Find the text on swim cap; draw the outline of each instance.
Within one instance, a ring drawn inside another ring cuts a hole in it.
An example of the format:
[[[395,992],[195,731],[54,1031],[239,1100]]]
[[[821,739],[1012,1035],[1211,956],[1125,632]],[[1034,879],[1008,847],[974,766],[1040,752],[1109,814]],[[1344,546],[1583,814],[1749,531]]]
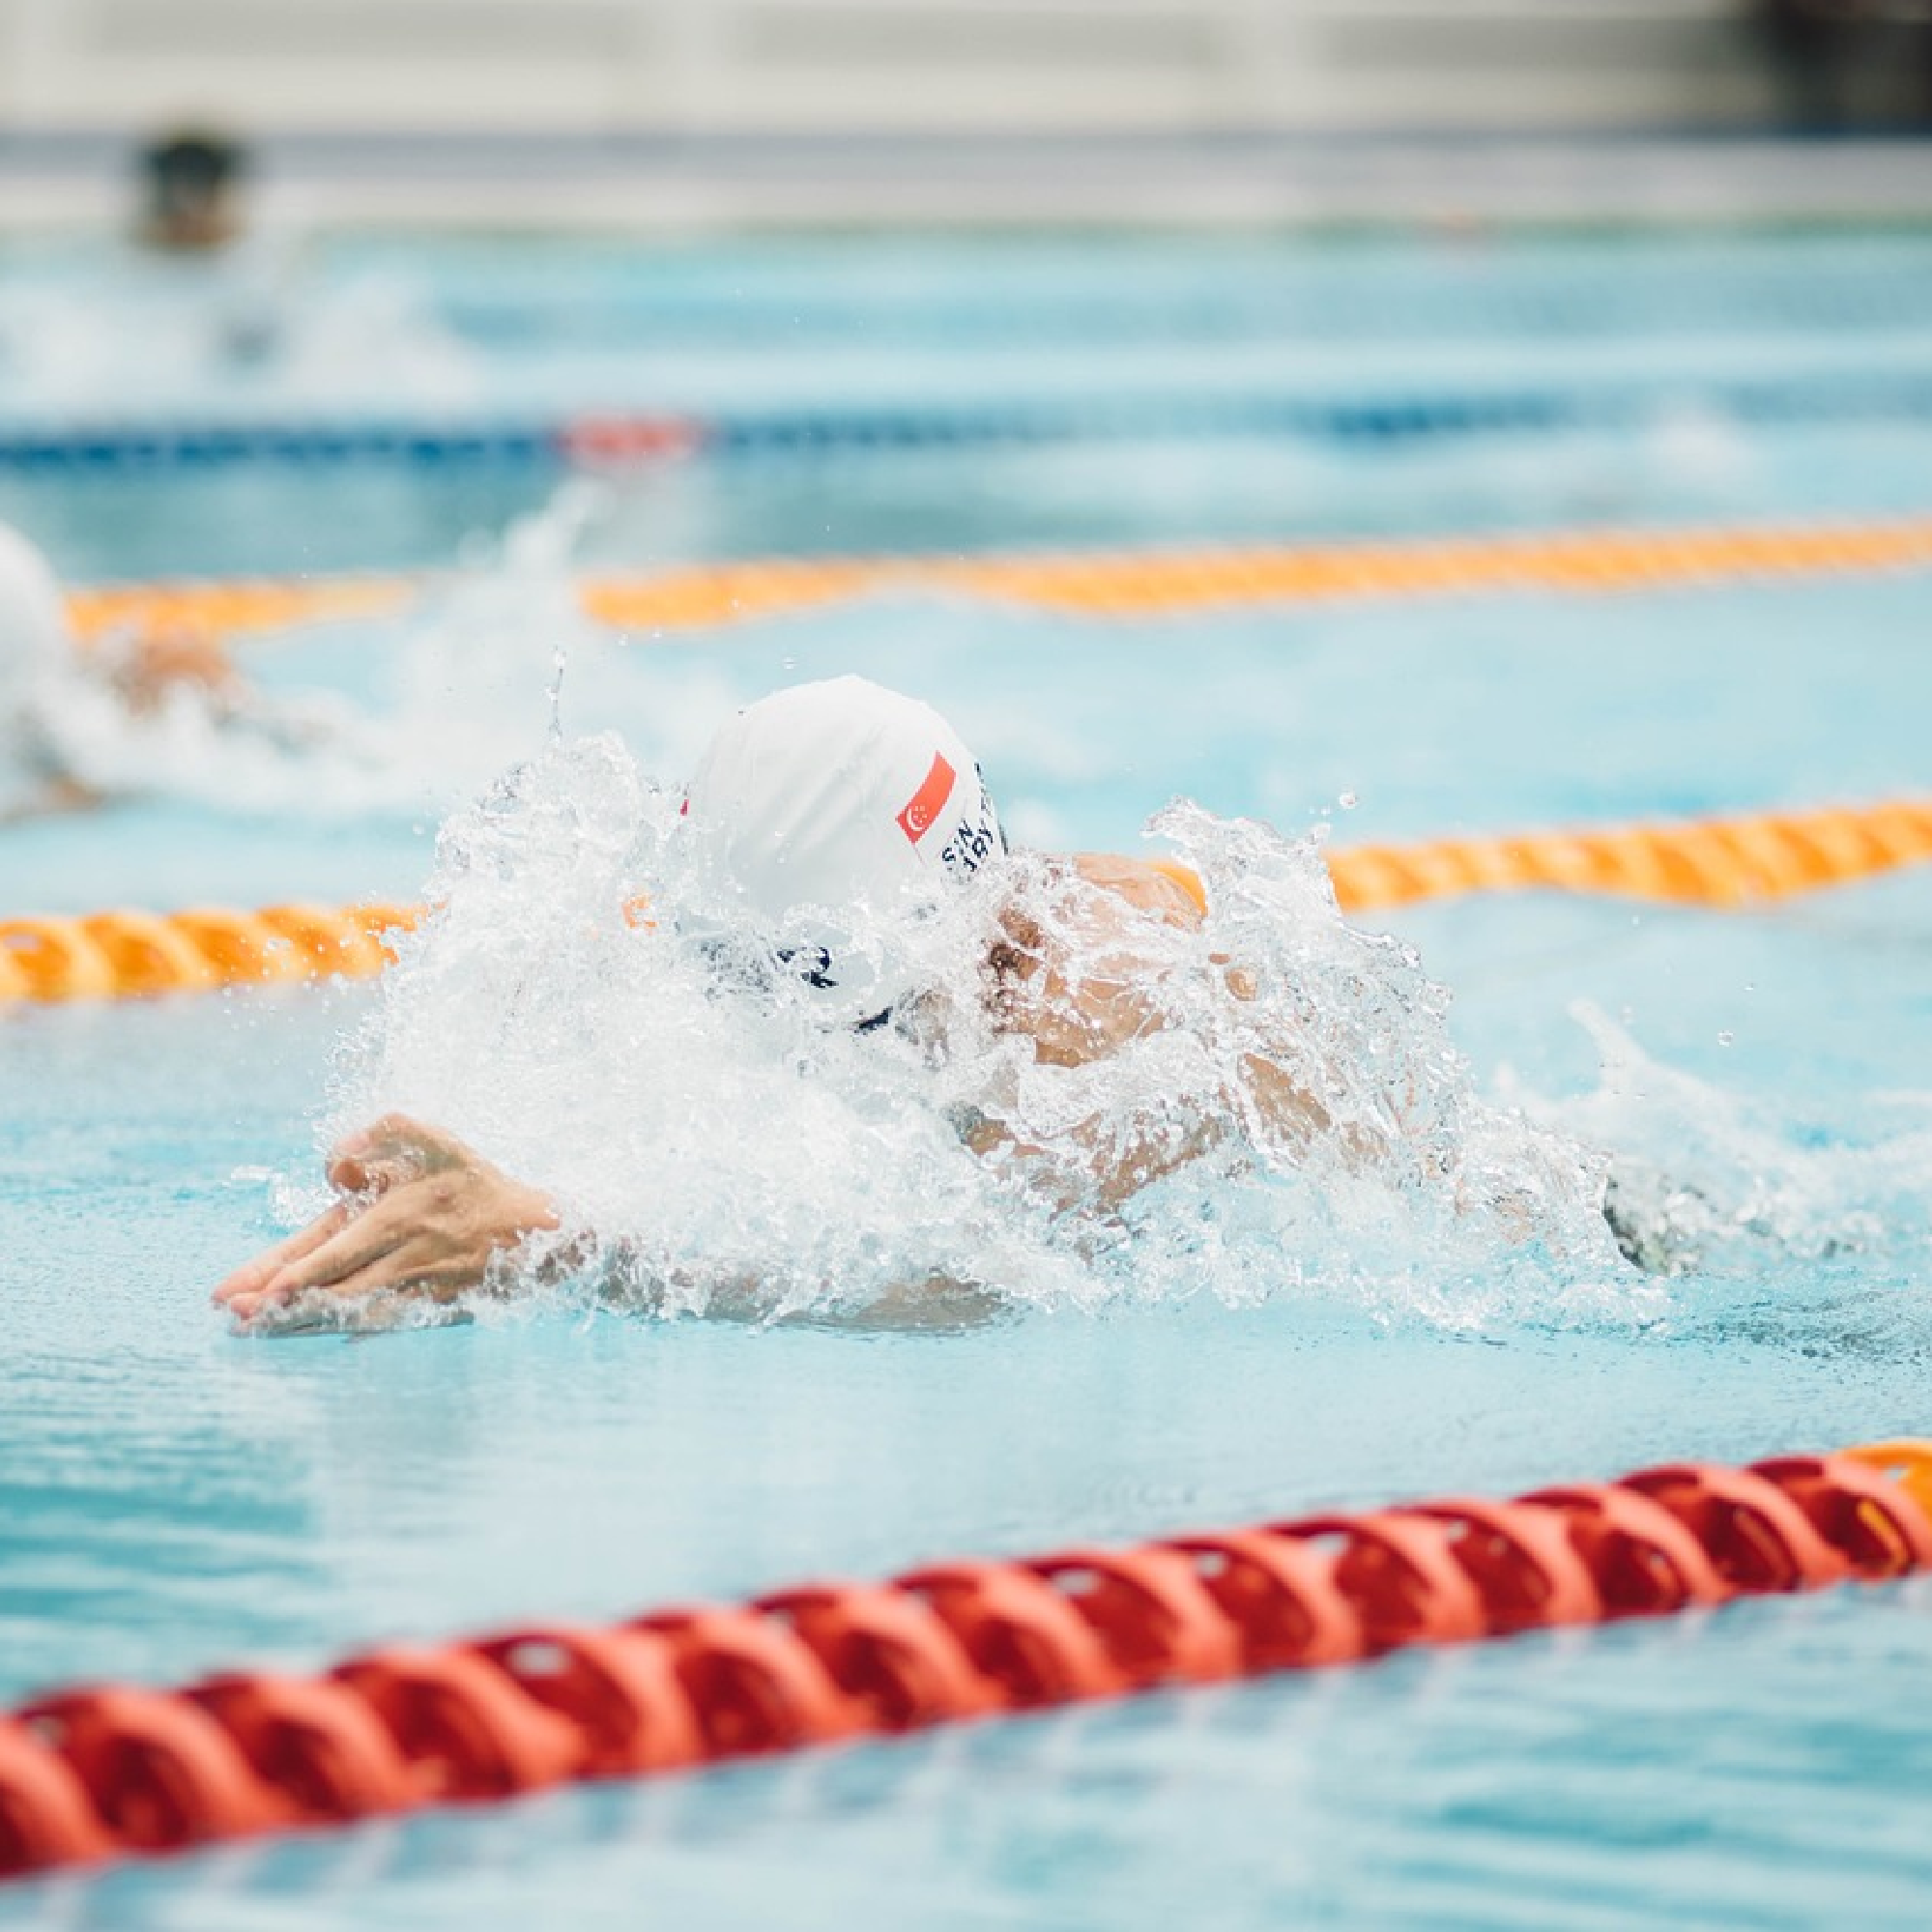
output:
[[[969,877],[993,854],[1005,849],[997,824],[982,793],[981,814],[977,823],[962,817],[939,854],[941,864],[955,874]]]

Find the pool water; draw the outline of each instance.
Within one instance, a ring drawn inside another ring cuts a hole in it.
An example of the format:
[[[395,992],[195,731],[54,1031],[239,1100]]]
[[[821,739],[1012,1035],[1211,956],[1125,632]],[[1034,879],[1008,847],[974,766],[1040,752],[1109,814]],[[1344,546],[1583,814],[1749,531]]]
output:
[[[1388,1283],[1283,1283],[1282,1292],[1040,1300],[944,1334],[656,1319],[571,1301],[398,1335],[240,1341],[205,1306],[211,1282],[273,1234],[313,1162],[341,1040],[380,1011],[371,988],[245,992],[177,1004],[14,1011],[0,1025],[0,1694],[98,1676],[169,1682],[243,1658],[309,1666],[368,1641],[745,1594],[776,1582],[1456,1490],[1497,1493],[1687,1455],[1731,1460],[1924,1429],[1932,1146],[1932,877],[1907,874],[1745,915],[1540,896],[1424,907],[1388,919],[1456,994],[1451,1025],[1481,1091],[1600,1146],[1692,1176],[1726,1220],[1691,1273],[1579,1303],[1432,1278],[1427,1253]],[[1922,1823],[1932,1590],[1918,1582],[1140,1702],[0,1890],[0,1923],[166,1927],[740,1924],[1100,1927],[1147,1923],[1919,1925],[1932,1886]],[[1341,841],[1883,796],[1922,788],[1928,575],[1587,596],[1514,593],[1100,623],[906,592],[678,641],[581,636],[501,553],[470,550],[468,579],[430,613],[253,646],[265,679],[332,685],[408,727],[376,774],[297,765],[245,802],[172,771],[139,803],[0,838],[0,908],[23,910],[417,892],[439,818],[505,762],[543,754],[560,641],[563,733],[621,730],[647,768],[677,776],[729,706],[787,678],[858,669],[920,692],[957,719],[1024,841],[1126,851],[1170,795]],[[1308,338],[1364,382],[1412,358],[1500,382],[1531,355],[1718,372],[1745,353],[1831,363],[1932,349],[1927,244],[1905,236],[1728,243],[1515,242],[1474,259],[1422,245],[933,254],[775,248],[655,273],[614,253],[568,260],[588,322],[508,249],[418,258],[438,326],[560,394],[636,328],[757,364],[769,395],[833,386],[819,350],[848,317],[1051,388],[1090,331],[1202,380],[1231,333],[1277,356]],[[1644,428],[1379,451],[1114,443],[1104,453],[927,451],[764,471],[702,463],[615,484],[574,556],[697,556],[840,546],[958,548],[1039,536],[1113,541],[1575,521],[1586,500],[1611,520],[1923,508],[1932,423],[1712,423]],[[327,531],[269,493],[241,519],[187,517],[175,569],[453,562],[460,533],[542,506],[558,479],[516,476],[482,509],[460,477],[338,473],[302,480]],[[158,479],[12,476],[5,503],[92,575],[169,568]],[[370,493],[407,508],[381,556],[360,552]]]
[[[871,412],[881,425],[858,447],[764,447],[757,456],[706,453],[632,473],[589,554],[625,563],[697,556],[1148,541],[1869,511],[1921,500],[1924,422],[1932,406],[1932,246],[1920,229],[1615,232],[1570,237],[1477,231],[1314,238],[1037,235],[698,240],[650,247],[584,242],[290,237],[210,283],[97,245],[0,244],[0,446],[16,432],[170,423],[505,425],[630,414],[707,422]],[[539,506],[559,480],[554,457],[407,464],[0,464],[0,514],[32,530],[76,579],[447,564],[465,539]],[[1548,405],[1544,426],[1448,434],[1294,433],[1280,426],[1283,406],[1357,410],[1371,423],[1400,406],[1513,396]],[[1041,409],[1084,412],[1089,436],[1066,446],[1007,437],[965,454],[919,422],[995,420]],[[272,324],[256,349],[237,354],[228,322],[267,310]]]

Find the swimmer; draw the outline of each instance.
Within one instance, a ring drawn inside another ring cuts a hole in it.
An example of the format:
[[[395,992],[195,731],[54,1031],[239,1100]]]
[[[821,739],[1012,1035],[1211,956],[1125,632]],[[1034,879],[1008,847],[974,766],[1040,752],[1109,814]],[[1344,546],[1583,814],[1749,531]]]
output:
[[[1166,1024],[1157,993],[1161,929],[1199,930],[1205,907],[1181,874],[1154,862],[1086,855],[1044,861],[1047,898],[1039,897],[1040,864],[1017,865],[971,754],[936,711],[854,677],[785,689],[740,711],[719,731],[690,781],[678,836],[691,841],[700,876],[719,879],[741,909],[764,969],[798,977],[828,1024],[866,1032],[943,1024],[943,1002],[875,942],[869,945],[806,909],[864,906],[902,934],[966,894],[980,902],[978,976],[985,1012],[995,1030],[1028,1042],[1036,1065],[1074,1070],[1105,1059]],[[394,1113],[340,1141],[327,1167],[337,1200],[312,1224],[236,1269],[213,1295],[245,1327],[297,1300],[343,1301],[401,1291],[447,1301],[478,1287],[527,1238],[563,1227],[560,1206],[439,1128]],[[1080,1147],[1082,1203],[1103,1213],[1218,1144],[1224,1131],[1205,1121],[1153,1142]],[[1290,1146],[1340,1133],[1316,1096],[1258,1053],[1241,1063],[1244,1106]],[[963,1143],[982,1157],[1039,1156],[984,1113],[953,1120]],[[1255,998],[1254,979],[1223,956],[1210,961],[1236,1000]],[[671,917],[703,945],[705,929]],[[1388,1110],[1399,1122],[1405,1103],[1391,1093]]]
[[[318,299],[315,291],[301,287],[294,235],[250,224],[245,196],[254,163],[247,146],[214,128],[174,130],[144,145],[135,157],[141,192],[131,235],[137,257],[120,263],[115,279],[140,318],[145,343],[200,340],[219,362],[249,365],[285,352]]]
[[[328,704],[268,703],[240,676],[216,637],[177,623],[151,625],[82,648],[72,635],[59,585],[47,559],[21,533],[0,523],[0,824],[98,805],[125,785],[92,770],[95,750],[109,742],[124,751],[184,716],[217,739],[221,734],[253,735],[289,750],[315,743],[332,735],[339,723]]]
[[[163,136],[144,147],[138,159],[145,190],[136,232],[142,245],[169,254],[205,254],[228,247],[243,232],[245,224],[239,193],[248,159],[237,142],[216,131],[188,130]]]

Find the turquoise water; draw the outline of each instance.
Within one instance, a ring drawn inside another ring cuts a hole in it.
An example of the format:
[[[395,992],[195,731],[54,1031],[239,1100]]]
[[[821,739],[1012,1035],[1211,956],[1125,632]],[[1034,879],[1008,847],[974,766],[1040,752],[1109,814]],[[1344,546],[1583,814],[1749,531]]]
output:
[[[651,1319],[569,1306],[391,1337],[240,1341],[205,1307],[206,1287],[278,1225],[271,1176],[307,1176],[335,1042],[374,1009],[368,989],[247,993],[164,1006],[21,1011],[0,1024],[0,1696],[92,1676],[171,1681],[242,1657],[309,1666],[366,1641],[749,1592],[791,1576],[884,1573],[930,1555],[1011,1551],[1455,1488],[1495,1492],[1686,1455],[1730,1458],[1925,1428],[1932,1149],[1932,879],[1918,873],[1744,916],[1536,897],[1419,908],[1392,921],[1456,995],[1451,1023],[1480,1085],[1613,1151],[1691,1174],[1731,1220],[1691,1274],[1579,1313],[1556,1292],[1432,1305],[1427,1254],[1398,1294],[1343,1283],[1227,1305],[1208,1270],[1192,1295],[1027,1307],[937,1336]],[[1917,1583],[1086,1712],[0,1891],[0,1923],[175,1927],[891,1923],[923,1926],[1922,1924],[1932,1881],[1922,1828],[1932,1592]],[[1923,788],[1930,575],[1579,599],[1514,594],[1104,626],[903,595],[684,642],[567,640],[563,729],[621,729],[649,766],[675,774],[730,703],[787,678],[859,668],[920,691],[955,715],[1025,839],[1124,850],[1170,794],[1344,840],[1863,797]],[[303,768],[246,809],[195,789],[0,839],[0,908],[414,892],[441,812],[498,765],[545,742],[553,637],[509,638],[530,589],[486,561],[452,618],[324,631],[257,649],[265,678],[330,684],[412,722],[418,752],[367,781]],[[1508,495],[1511,521],[1568,520],[1562,438],[1552,447],[1331,454],[1283,495],[1279,451],[1200,460],[1195,515],[1213,532],[1467,528]],[[1740,287],[1809,356],[1857,355],[1860,273],[1908,290],[1888,330],[1922,321],[1899,239],[1851,242],[1836,282],[1818,240],[1654,274],[1622,310],[1549,324],[1560,344],[1647,337],[1724,356]],[[1898,423],[1803,433],[1743,425],[1721,504],[1783,516],[1850,505],[1922,511],[1932,430]],[[608,555],[651,524],[662,555],[796,548],[808,518],[698,470],[617,496],[584,541]],[[845,252],[775,258],[734,314],[777,382],[818,379],[782,330],[758,333],[754,299],[881,312],[902,338],[966,301],[957,270],[893,303]],[[1500,369],[1513,352],[1508,290],[1458,296],[1425,252],[1360,257],[1390,286],[1383,335],[1445,337]],[[1292,252],[1179,252],[1164,289],[1168,356],[1198,361],[1232,325],[1173,318],[1204,287],[1250,316],[1302,266]],[[1097,458],[1068,499],[1107,541],[1181,533],[1164,449]],[[952,453],[906,526],[914,547],[965,547],[959,505],[998,500],[1034,459]],[[1622,245],[1516,251],[1522,286],[1611,286]],[[200,526],[196,568],[268,568],[304,531]],[[418,505],[405,562],[451,562],[443,479],[382,486]],[[1103,283],[1080,255],[1014,287],[1054,325]],[[1669,516],[1637,436],[1603,439],[1601,463],[1650,517]],[[61,529],[85,527],[90,483],[12,479]],[[851,459],[838,515],[893,496],[893,461]],[[109,517],[88,536],[101,575],[153,568]],[[449,314],[488,280],[511,272],[452,250]],[[516,335],[499,316],[489,353],[542,358],[543,303]],[[619,316],[654,289],[632,265],[600,261]],[[113,478],[99,498],[154,535],[136,481]],[[310,484],[357,527],[357,479]],[[1890,441],[1895,468],[1855,462],[1857,437]]]
[[[1348,533],[1871,510],[1921,499],[1926,398],[1932,395],[1932,241],[1910,229],[1880,233],[1617,234],[1569,239],[1475,232],[1334,238],[861,237],[620,245],[287,238],[211,285],[96,245],[14,243],[0,248],[0,431],[155,422],[494,424],[625,412],[713,419],[776,411],[986,412],[1080,403],[1161,442],[1158,458],[1114,441],[960,451],[931,446],[690,460],[631,478],[590,553],[615,562],[716,555]],[[281,465],[114,471],[0,471],[0,514],[29,527],[80,578],[446,564],[463,542],[543,502],[556,467],[530,459],[418,467]],[[1244,402],[1380,405],[1520,394],[1582,406],[1620,401],[1618,420],[1518,432],[1345,440],[1240,429]],[[1218,436],[1190,436],[1183,406],[1227,405]],[[1785,398],[1775,421],[1740,409],[1739,386]],[[245,356],[234,352],[235,322],[266,316]]]

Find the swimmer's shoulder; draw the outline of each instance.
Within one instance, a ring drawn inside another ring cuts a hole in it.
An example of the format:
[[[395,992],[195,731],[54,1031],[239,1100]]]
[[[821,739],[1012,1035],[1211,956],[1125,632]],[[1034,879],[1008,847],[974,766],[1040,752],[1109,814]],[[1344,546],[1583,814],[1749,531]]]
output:
[[[1197,878],[1187,869],[1171,862],[1100,853],[1075,853],[1072,863],[1084,882],[1116,895],[1134,908],[1179,927],[1197,928],[1203,921],[1206,906]]]

